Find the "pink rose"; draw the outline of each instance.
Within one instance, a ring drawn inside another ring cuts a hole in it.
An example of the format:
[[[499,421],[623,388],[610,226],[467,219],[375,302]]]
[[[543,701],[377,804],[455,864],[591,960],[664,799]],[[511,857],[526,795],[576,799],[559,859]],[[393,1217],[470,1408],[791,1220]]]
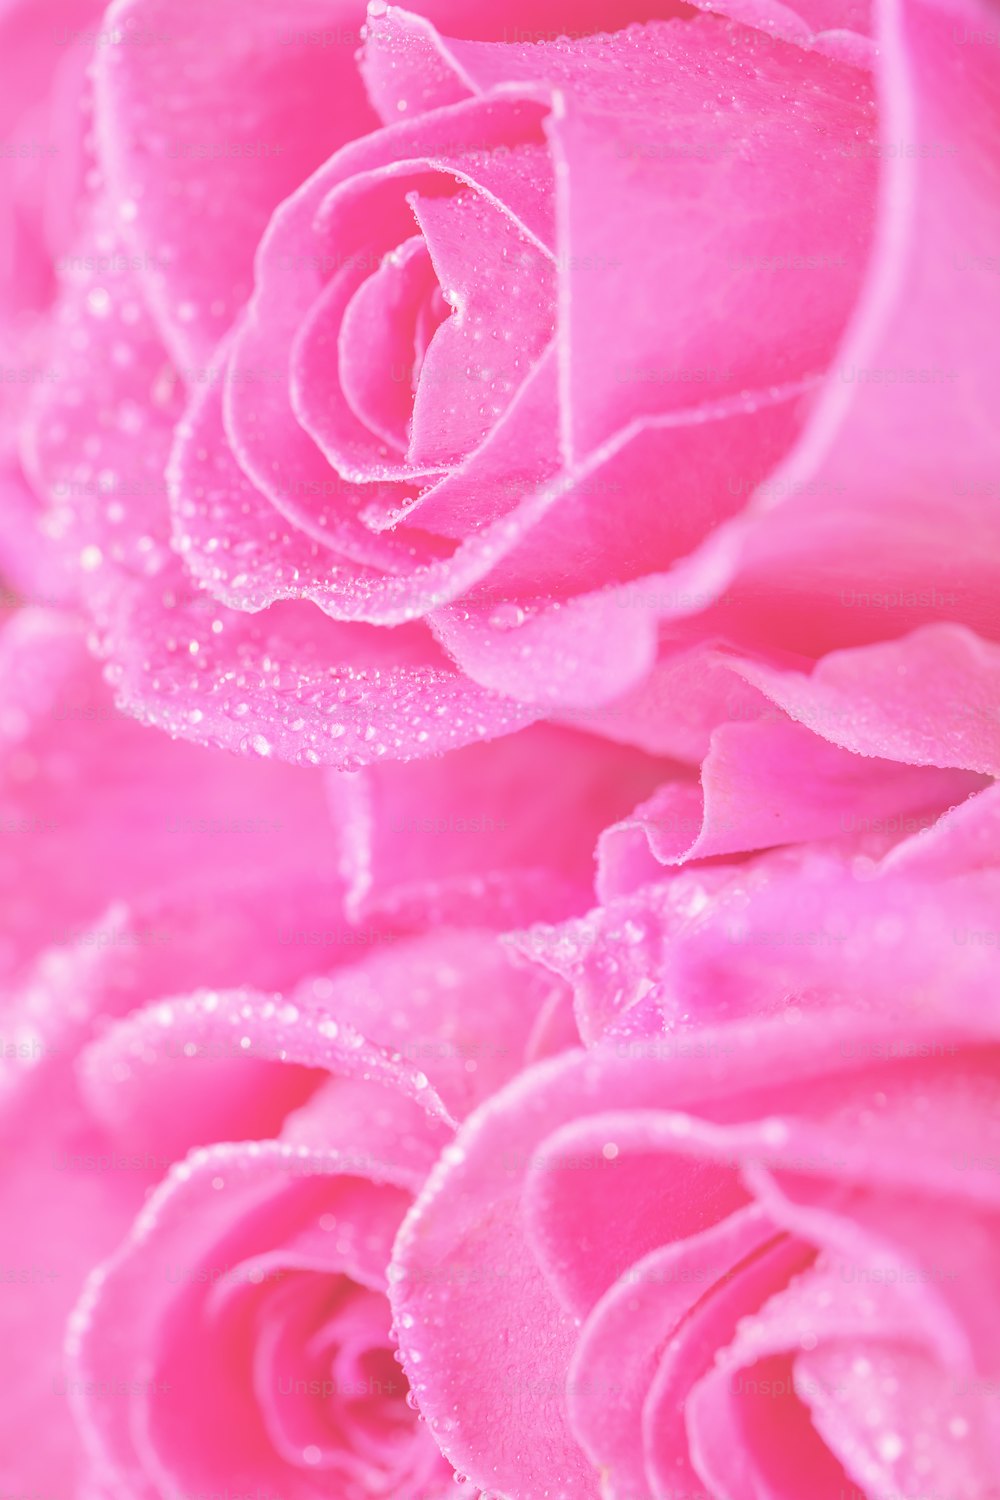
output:
[[[961,46],[946,15],[921,2],[903,19],[879,12],[876,54],[865,4],[673,6],[503,7],[483,22],[473,7],[432,5],[424,15],[373,5],[357,62],[362,14],[352,5],[181,6],[130,0],[104,17],[123,41],[95,52],[97,175],[51,334],[58,381],[38,395],[23,451],[34,484],[55,503],[52,524],[84,560],[87,596],[122,704],[172,733],[303,762],[345,766],[419,756],[508,732],[545,715],[589,712],[601,731],[665,749],[677,726],[659,674],[722,634],[739,653],[783,665],[792,646],[808,665],[836,644],[866,644],[930,619],[984,626],[965,578],[972,555],[948,523],[957,483],[978,518],[989,454],[967,394],[984,378],[992,281],[975,266],[941,286],[923,268],[922,214],[973,252],[990,227],[973,216],[987,168],[956,105],[993,75],[988,49]],[[908,530],[899,464],[938,473],[899,431],[903,401],[930,402],[920,442],[946,432],[948,503]],[[857,547],[864,524],[879,589],[898,593],[897,608],[842,606],[837,546]],[[917,386],[842,379],[850,367],[955,366],[955,378]],[[826,431],[846,473],[802,482]],[[903,128],[936,143],[931,157],[888,151]],[[849,429],[862,419],[876,429],[885,451]],[[876,500],[863,483],[878,470],[886,476]]]
[[[451,1137],[453,1122],[520,1066],[554,986],[519,973],[493,934],[474,929],[387,941],[384,951],[332,970],[330,954],[313,975],[284,993],[212,990],[138,1010],[91,1043],[75,1064],[91,1117],[107,1131],[94,1159],[111,1171],[143,1159],[155,1168],[177,1157],[114,1256],[91,1275],[70,1323],[65,1382],[96,1480],[138,1494],[248,1492],[278,1497],[395,1495],[411,1500],[453,1494],[451,1472],[417,1411],[395,1356],[386,1271],[395,1234],[427,1172]],[[93,1140],[62,1146],[55,1168],[87,1175]],[[249,1058],[258,1077],[253,1095],[233,1089]],[[191,1078],[202,1055],[211,1069],[206,1080]],[[181,1099],[187,1116],[179,1133],[175,1113]],[[486,989],[492,998],[489,1010],[473,1002]]]
[[[750,1500],[761,1495],[972,1500],[994,1495],[1000,1450],[998,1333],[997,929],[997,799],[992,790],[878,858],[807,847],[661,882],[535,941],[533,952],[572,981],[580,1027],[597,1045],[535,1066],[471,1116],[403,1227],[391,1276],[407,1371],[425,1417],[451,1461],[476,1484],[525,1500],[558,1493],[567,1500]]]
[[[411,769],[387,765],[327,784],[322,773],[176,744],[118,714],[71,615],[24,608],[0,627],[0,938],[0,1090],[7,1143],[0,1159],[0,1342],[7,1398],[0,1409],[0,1492],[97,1497],[242,1492],[278,1497],[382,1494],[420,1500],[453,1493],[450,1468],[405,1398],[406,1383],[393,1356],[386,1275],[395,1230],[456,1123],[528,1061],[579,1041],[565,981],[527,965],[504,928],[572,917],[593,902],[595,840],[658,782],[663,764],[575,731],[542,726]],[[563,770],[557,786],[538,775],[556,757]]]
[[[353,0],[0,0],[0,256],[15,274],[0,294],[0,1100],[5,1115],[0,1252],[0,1491],[84,1500],[254,1494],[257,1500],[443,1500],[458,1487],[509,1500],[988,1500],[997,1474],[995,1015],[1000,656],[996,611],[1000,450],[989,402],[997,384],[1000,50],[988,0],[426,0],[417,11]]]

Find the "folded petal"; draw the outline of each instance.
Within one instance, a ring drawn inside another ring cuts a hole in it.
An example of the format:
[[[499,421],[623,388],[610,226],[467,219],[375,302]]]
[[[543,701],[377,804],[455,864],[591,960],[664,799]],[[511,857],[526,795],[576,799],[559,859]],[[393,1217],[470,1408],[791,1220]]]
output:
[[[959,767],[995,776],[1000,765],[1000,724],[994,707],[1000,664],[1000,649],[991,641],[981,639],[959,624],[928,625],[897,640],[829,653],[810,674],[754,663],[740,664],[737,669],[792,717],[821,736],[856,753],[922,766]]]
[[[682,782],[667,783],[625,820],[603,831],[598,845],[599,889],[603,896],[616,896],[658,876],[661,866],[870,829],[913,832],[936,813],[981,788],[980,778],[966,773],[912,767],[845,752],[794,723],[778,721],[723,725],[713,732],[711,749],[702,766],[700,790]]]

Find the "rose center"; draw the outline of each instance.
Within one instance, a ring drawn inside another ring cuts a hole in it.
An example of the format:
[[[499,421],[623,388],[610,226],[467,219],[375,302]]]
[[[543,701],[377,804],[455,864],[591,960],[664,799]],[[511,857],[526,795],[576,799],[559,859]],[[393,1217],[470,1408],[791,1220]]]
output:
[[[451,314],[453,309],[447,301],[439,284],[436,281],[430,292],[421,305],[417,318],[414,340],[414,359],[412,373],[412,386],[415,393],[428,347],[436,331]]]

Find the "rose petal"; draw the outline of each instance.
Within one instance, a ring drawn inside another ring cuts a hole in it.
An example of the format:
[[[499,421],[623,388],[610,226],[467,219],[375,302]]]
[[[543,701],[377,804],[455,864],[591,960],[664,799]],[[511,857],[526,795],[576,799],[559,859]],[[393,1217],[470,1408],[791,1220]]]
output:
[[[427,350],[417,383],[409,457],[413,463],[445,466],[473,450],[482,441],[553,337],[555,313],[555,278],[551,261],[507,215],[478,194],[436,198],[417,193],[412,200],[413,212],[424,235],[442,293],[453,310],[437,330]],[[475,245],[475,259],[470,258],[469,246]]]
[[[0,320],[7,357],[16,352],[19,364],[50,379],[37,336],[37,317],[48,309],[54,296],[56,261],[71,245],[89,154],[84,143],[80,111],[89,109],[85,72],[89,53],[87,38],[96,32],[102,6],[95,0],[8,0],[0,15],[0,50],[5,60],[5,86],[0,111],[0,136],[7,147],[0,165],[0,259],[5,272],[0,293]],[[21,392],[7,384],[0,392],[0,412],[12,426],[17,419]]]
[[[219,1484],[272,1485],[277,1492],[304,1500],[313,1490],[307,1479],[280,1461],[264,1435],[249,1384],[249,1371],[236,1362],[222,1327],[216,1340],[206,1326],[205,1287],[255,1253],[277,1247],[310,1229],[308,1261],[316,1269],[366,1279],[377,1276],[408,1195],[392,1184],[391,1170],[380,1172],[378,1183],[340,1174],[338,1157],[272,1142],[213,1147],[196,1153],[177,1169],[151,1199],[122,1250],[92,1282],[78,1310],[74,1330],[75,1375],[82,1383],[81,1417],[99,1464],[138,1495],[152,1494],[162,1484],[192,1491]],[[315,1228],[323,1212],[333,1212],[342,1225],[337,1245]]]
[[[263,622],[228,613],[190,585],[169,549],[163,475],[182,399],[161,346],[123,276],[120,299],[95,299],[92,278],[69,287],[63,311],[67,378],[50,388],[27,439],[43,487],[65,502],[60,521],[81,549],[89,604],[97,619],[119,702],[138,717],[172,734],[267,757],[272,754],[304,765],[333,764],[356,766],[389,752],[381,730],[416,754],[430,753],[465,733],[471,740],[536,717],[473,687],[446,666],[442,653],[420,627],[392,634],[348,626],[348,636],[305,603],[269,610]],[[138,407],[134,395],[145,380],[152,396],[148,407]],[[194,411],[209,421],[213,410],[208,396]],[[95,403],[105,415],[93,430],[89,422]],[[307,545],[298,539],[288,547],[294,561]],[[93,456],[81,471],[78,442]]]
[[[623,1038],[667,1035],[664,1045],[685,1045],[689,1032],[739,1016],[789,1013],[788,1024],[798,1024],[808,1006],[823,1007],[849,995],[853,1004],[888,1018],[903,991],[926,1007],[925,1020],[939,1014],[933,973],[952,1000],[965,982],[970,994],[985,982],[988,961],[982,953],[957,954],[962,931],[980,931],[992,898],[992,879],[960,881],[947,886],[893,879],[871,883],[875,862],[864,857],[846,862],[842,852],[803,847],[766,855],[745,864],[701,866],[636,891],[551,929],[540,925],[512,939],[524,952],[564,976],[573,986],[582,1034],[591,1043],[608,1034]],[[914,952],[909,925],[915,911],[926,913],[926,948]]]
[[[319,778],[295,775],[285,766],[222,762],[198,748],[151,736],[116,712],[97,666],[88,655],[81,626],[68,615],[26,609],[13,616],[0,635],[0,671],[5,687],[0,803],[5,833],[1,870],[5,926],[0,962],[8,977],[49,945],[75,952],[111,943],[104,913],[114,899],[126,896],[133,902],[189,879],[193,870],[220,886],[244,868],[248,859],[271,861],[276,869],[310,871],[319,886],[327,838]],[[167,961],[180,937],[174,922],[144,922],[147,943]]]
[[[288,0],[247,13],[237,0],[221,0],[210,11],[188,0],[117,0],[112,17],[117,24],[131,22],[156,39],[151,45],[98,48],[97,87],[102,158],[128,244],[140,260],[143,285],[168,348],[181,366],[203,364],[251,292],[253,250],[275,207],[340,145],[374,124],[352,61],[352,38],[359,38],[364,8],[353,0]],[[317,26],[340,33],[341,46],[317,47],[307,39]],[[247,110],[248,90],[255,104]]]
[[[976,1384],[946,1375],[926,1355],[905,1346],[888,1347],[867,1342],[863,1336],[849,1348],[836,1342],[798,1354],[795,1363],[796,1386],[815,1426],[858,1483],[903,1495],[921,1495],[940,1489],[959,1500],[977,1500],[990,1494],[995,1473],[996,1416],[988,1385],[977,1391]],[[919,1435],[919,1445],[903,1440],[902,1434]]]
[[[763,645],[779,642],[814,657],[834,647],[877,641],[936,620],[956,620],[989,637],[996,636],[995,596],[997,433],[981,401],[997,380],[998,350],[986,331],[996,322],[1000,287],[992,259],[1000,231],[1000,205],[991,187],[996,169],[996,139],[981,123],[996,116],[1000,69],[996,48],[965,45],[965,34],[990,31],[993,11],[973,0],[952,9],[917,2],[914,6],[880,6],[881,130],[873,152],[882,164],[878,227],[865,290],[825,389],[795,452],[766,486],[751,516],[742,580],[712,628]]]
[[[573,988],[576,1018],[586,1044],[596,1043],[610,1030],[643,1033],[635,1018],[652,1014],[655,1032],[661,1031],[665,1014],[673,1025],[687,1012],[675,1004],[669,988],[672,946],[689,924],[696,923],[717,893],[723,893],[735,876],[731,865],[686,870],[673,879],[641,888],[622,899],[609,900],[582,918],[573,918],[552,928],[539,924],[509,939],[518,950],[563,977]]]
[[[389,255],[356,294],[346,312],[342,328],[338,364],[343,394],[356,415],[377,435],[405,453],[413,407],[413,378],[422,309],[435,288],[434,269],[423,238],[418,234]],[[384,378],[388,368],[391,380]]]
[[[578,1335],[576,1320],[564,1310],[531,1252],[519,1206],[524,1174],[551,1133],[594,1102],[602,1109],[655,1107],[668,1096],[676,1109],[710,1091],[742,1089],[752,1073],[756,1087],[770,1089],[793,1068],[811,1075],[809,1050],[784,1055],[789,1028],[763,1035],[755,1026],[729,1056],[673,1057],[670,1062],[627,1062],[574,1053],[535,1068],[489,1100],[466,1125],[406,1221],[397,1244],[390,1278],[407,1373],[429,1426],[454,1466],[479,1484],[541,1500],[557,1462],[560,1481],[570,1496],[598,1497],[598,1479],[582,1458],[567,1426],[566,1375]],[[582,1187],[589,1173],[567,1170],[562,1175]],[[602,1199],[602,1226],[607,1222],[606,1199]]]
[[[0,1406],[0,1479],[8,1493],[74,1494],[85,1464],[69,1407],[73,1388],[63,1361],[65,1326],[85,1276],[121,1240],[157,1174],[150,1170],[101,1170],[109,1160],[107,1137],[86,1117],[68,1069],[50,1068],[14,1120],[5,1120],[6,1141],[0,1159],[4,1208],[0,1230],[0,1342],[6,1398]],[[26,1441],[29,1432],[44,1432],[45,1443]]]
[[[611,1500],[619,1496],[650,1500],[643,1446],[643,1409],[665,1345],[694,1307],[717,1283],[731,1275],[741,1260],[774,1236],[774,1229],[754,1205],[705,1231],[673,1244],[665,1244],[631,1266],[594,1308],[583,1328],[568,1379],[570,1414],[574,1432],[595,1465],[605,1474]],[[695,1478],[689,1467],[687,1473],[673,1473],[676,1489]],[[667,1425],[662,1412],[656,1430],[655,1446],[665,1448],[661,1429]],[[674,1450],[678,1460],[684,1449],[679,1443]]]
[[[241,466],[281,512],[319,538],[341,508],[325,500],[331,476],[327,462],[296,419],[286,386],[275,381],[249,398],[245,376],[256,368],[289,370],[293,344],[331,273],[356,276],[412,235],[412,217],[405,203],[406,190],[428,174],[446,183],[466,179],[486,189],[510,176],[492,157],[491,148],[539,141],[538,108],[511,100],[494,105],[472,101],[421,120],[401,124],[344,148],[277,211],[262,241],[256,267],[257,285],[233,352],[227,421],[231,440]],[[324,233],[316,217],[339,187],[343,188],[336,237]],[[538,198],[523,181],[519,198],[526,204]],[[528,227],[537,232],[537,217]]]
[[[521,1068],[537,1019],[557,987],[542,971],[525,969],[492,932],[471,928],[439,931],[388,944],[345,970],[302,983],[291,997],[304,1016],[313,1019],[328,1055],[337,1057],[337,1067],[355,1073],[362,1069],[422,1103],[433,1115],[460,1119]],[[485,992],[491,996],[488,1010],[477,1003]],[[362,1056],[358,1036],[371,1042]]]
[[[997,818],[1000,813],[1000,788],[993,784],[944,813],[933,825],[900,842],[885,855],[884,864],[887,870],[918,871],[924,869],[939,876],[979,869],[993,868],[998,861]]]
[[[702,1480],[713,1488],[722,1487],[741,1499],[761,1495],[786,1500],[799,1493],[805,1475],[823,1500],[835,1500],[843,1491],[845,1476],[840,1464],[824,1445],[797,1394],[799,1371],[793,1356],[824,1338],[905,1337],[906,1323],[890,1298],[873,1320],[871,1307],[857,1308],[864,1295],[833,1281],[828,1269],[808,1269],[740,1324],[732,1344],[721,1352],[714,1369],[707,1370],[688,1397],[687,1423],[692,1459]],[[651,1396],[649,1417],[655,1416],[659,1392]]]
[[[660,765],[633,751],[617,751],[591,736],[540,726],[494,742],[405,768],[384,764],[349,778],[332,774],[326,783],[352,910],[362,922],[386,913],[415,912],[435,923],[452,913],[481,911],[484,881],[497,905],[498,926],[514,926],[542,916],[547,907],[552,921],[590,904],[593,886],[593,842],[638,787],[653,785]],[[548,771],[553,765],[560,769],[554,784]]]
[[[688,1418],[689,1403],[733,1333],[754,1314],[762,1301],[778,1290],[809,1261],[812,1252],[790,1240],[778,1238],[733,1269],[732,1277],[697,1304],[664,1354],[649,1389],[643,1413],[644,1451],[653,1500],[667,1500],[678,1484],[689,1484],[697,1494],[705,1482],[706,1465],[702,1463],[701,1446]],[[801,1457],[803,1447],[809,1452],[809,1434],[795,1418],[795,1409],[772,1401],[778,1409],[778,1418],[787,1424],[787,1449]],[[729,1470],[744,1473],[750,1466],[749,1437],[744,1436],[729,1462]],[[820,1461],[810,1474],[824,1496],[825,1467]],[[731,1472],[726,1476],[735,1484],[733,1495],[745,1495]],[[761,1496],[775,1493],[761,1489]]]
[[[484,591],[473,589],[459,606],[441,608],[432,617],[436,633],[470,677],[525,701],[539,701],[566,711],[618,697],[647,677],[654,663],[658,618],[695,612],[719,589],[727,571],[715,540],[689,566],[687,557],[734,506],[728,482],[735,457],[749,471],[763,474],[783,451],[796,424],[804,392],[799,386],[753,393],[688,412],[645,419],[628,428],[576,470],[525,502],[510,520],[508,534],[521,544],[505,546]],[[663,507],[660,475],[671,473],[671,504]],[[495,618],[498,594],[515,607]]]
[[[739,664],[736,669],[795,719],[832,742],[859,753],[924,766],[956,766],[995,776],[1000,765],[1000,733],[994,706],[1000,672],[1000,648],[957,624],[929,625],[897,640],[828,654],[810,675],[757,663]]]
[[[691,643],[662,642],[656,664],[644,681],[612,702],[594,708],[560,713],[559,718],[622,743],[635,744],[650,753],[665,755],[693,765],[699,765],[710,750],[712,733],[718,725],[731,721],[751,723],[763,718],[773,720],[777,712],[766,696],[732,671],[732,661],[710,641]],[[700,600],[664,590],[663,603],[675,607],[709,601],[710,595],[703,595]]]
[[[739,389],[798,379],[822,369],[831,357],[859,289],[870,234],[874,187],[873,162],[853,149],[874,126],[868,73],[706,14],[689,21],[654,22],[610,35],[506,48],[459,41],[447,45],[461,75],[482,87],[535,80],[541,95],[557,92],[558,102],[548,127],[556,160],[562,247],[570,255],[562,311],[567,434],[574,454],[587,454],[634,417],[682,408]],[[809,110],[790,132],[787,114],[771,112],[770,101],[789,87],[801,92],[808,79]],[[701,68],[709,68],[718,88],[739,107],[705,117]],[[627,106],[608,84],[625,57],[631,82]],[[687,309],[715,303],[718,317],[692,319]],[[747,308],[774,307],[773,316],[748,321]],[[628,362],[606,360],[608,347],[628,350]],[[736,185],[745,196],[745,212],[731,212]],[[824,294],[820,305],[814,295],[819,255]],[[651,287],[671,286],[669,302],[651,296]],[[723,225],[712,217],[721,201],[731,208]],[[774,275],[774,256],[790,258],[784,275]],[[617,227],[632,226],[626,246]]]
[[[367,263],[344,266],[325,287],[301,323],[293,343],[289,376],[292,405],[297,419],[334,470],[348,483],[342,487],[349,505],[380,504],[398,507],[405,490],[393,486],[393,481],[415,487],[433,482],[441,466],[435,463],[409,462],[404,456],[390,451],[386,444],[361,421],[347,399],[336,372],[346,337],[345,318],[368,283]],[[384,238],[403,236],[403,225],[397,222]],[[392,380],[392,368],[380,370],[381,381]],[[278,400],[285,395],[282,385],[278,387]],[[366,492],[369,483],[373,486],[370,498]]]
[[[606,828],[598,841],[599,893],[607,899],[658,877],[661,866],[846,833],[865,827],[913,827],[920,820],[906,815],[924,812],[928,815],[978,790],[981,784],[974,776],[901,766],[891,761],[849,755],[790,722],[722,725],[713,732],[711,747],[702,767],[700,791],[682,783],[667,783],[621,823]]]

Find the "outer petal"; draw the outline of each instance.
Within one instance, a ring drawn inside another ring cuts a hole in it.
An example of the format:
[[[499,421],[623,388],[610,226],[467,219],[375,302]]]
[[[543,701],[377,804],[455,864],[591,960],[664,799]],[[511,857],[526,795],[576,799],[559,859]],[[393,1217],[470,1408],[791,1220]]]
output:
[[[662,764],[633,751],[619,751],[596,738],[550,727],[537,727],[492,743],[402,769],[387,764],[348,778],[333,773],[326,783],[352,910],[363,920],[387,913],[422,913],[438,922],[449,912],[481,911],[484,882],[496,906],[499,925],[510,927],[546,915],[552,920],[590,905],[593,888],[593,841],[640,788],[654,785]]]
[[[1000,312],[1000,282],[992,268],[1000,230],[1000,204],[996,192],[1000,57],[995,47],[966,45],[965,35],[990,32],[996,21],[990,6],[967,0],[948,6],[885,0],[879,5],[881,190],[874,254],[855,318],[830,374],[824,395],[788,464],[771,479],[754,506],[741,584],[713,628],[818,655],[834,646],[873,641],[940,619],[959,621],[989,637],[996,636],[997,474],[999,437],[982,395],[996,387],[1000,355],[989,333]]]
[[[449,1148],[400,1235],[391,1276],[408,1375],[429,1425],[453,1464],[480,1485],[514,1493],[526,1500],[543,1500],[556,1464],[567,1496],[596,1498],[600,1492],[597,1475],[584,1461],[568,1429],[566,1378],[578,1334],[577,1321],[560,1302],[534,1256],[520,1204],[524,1178],[545,1140],[563,1123],[592,1108],[638,1108],[669,1097],[676,1108],[739,1077],[766,1089],[787,1073],[789,1030],[747,1033],[731,1054],[640,1063],[574,1054],[536,1068],[496,1096],[468,1122],[455,1148]],[[589,1175],[569,1156],[560,1165],[571,1188]],[[815,1070],[796,1046],[806,1078]]]
[[[872,124],[869,82],[865,74],[789,47],[758,41],[712,19],[650,28],[655,37],[651,72],[639,81],[651,98],[640,127],[633,116],[615,118],[613,99],[593,105],[570,89],[550,131],[561,177],[561,227],[572,258],[564,298],[564,395],[573,451],[587,452],[636,413],[676,409],[713,394],[800,378],[820,370],[830,358],[857,293],[870,231],[873,173],[863,157],[847,163],[834,146],[865,138]],[[807,85],[811,109],[793,128],[779,110],[776,132],[767,123],[771,93]],[[708,70],[718,90],[737,107],[705,117],[699,64]],[[648,318],[654,285],[673,288],[660,320]],[[788,256],[793,269],[774,275],[774,257]],[[817,315],[815,276],[823,279],[822,313]],[[754,83],[739,60],[740,50],[751,55]],[[613,278],[601,269],[618,256],[624,261]],[[633,231],[624,247],[616,226],[629,222]],[[623,351],[616,361],[601,358],[608,346]],[[664,87],[672,90],[669,109],[659,104]],[[817,272],[816,257],[830,257]]]
[[[565,255],[562,330],[564,429],[571,452],[585,455],[638,415],[694,406],[708,397],[802,377],[822,369],[832,354],[858,290],[868,249],[874,188],[873,159],[854,149],[874,125],[868,74],[779,39],[795,30],[793,13],[784,12],[792,27],[750,30],[709,15],[532,46],[438,41],[439,54],[461,86],[488,91],[502,84],[528,84],[556,98],[550,131],[556,163],[561,247]],[[792,86],[810,103],[795,125],[770,102]],[[707,73],[728,105],[706,118],[702,97]],[[629,71],[627,104],[611,83],[620,67]],[[744,308],[773,307],[773,316],[748,321]],[[428,37],[417,22],[417,57],[427,56]],[[655,294],[666,283],[675,294],[665,301]],[[731,208],[724,224],[716,214],[723,201]],[[617,361],[604,358],[608,347],[622,351]],[[619,227],[627,222],[632,230],[624,242]],[[745,193],[745,212],[731,207]]]
[[[589,1042],[610,1034],[628,1051],[631,1036],[678,1047],[698,1040],[697,1028],[745,1016],[787,1015],[789,1025],[798,1024],[806,1013],[836,1008],[845,997],[871,1020],[896,1016],[904,1003],[915,1021],[940,1017],[942,1004],[969,1017],[980,1003],[990,1009],[992,908],[997,888],[996,871],[987,869],[930,879],[928,866],[878,866],[887,841],[883,833],[845,841],[846,849],[805,846],[771,853],[739,865],[694,867],[673,880],[653,884],[557,928],[537,927],[516,940],[523,950],[567,979],[574,989],[581,1033]]]
[[[960,625],[938,623],[887,643],[829,653],[810,675],[752,663],[738,666],[741,672],[791,716],[825,738],[854,752],[922,766],[957,766],[995,776],[1000,768],[1000,726],[995,705],[1000,666],[1000,646],[980,639]]]
[[[779,721],[723,725],[713,733],[711,748],[701,770],[701,792],[685,783],[668,783],[621,823],[604,831],[599,842],[600,892],[604,897],[618,895],[660,874],[657,866],[848,833],[868,827],[916,831],[922,812],[928,822],[943,807],[979,789],[981,781],[975,776],[901,766],[889,760],[876,760],[846,753],[796,725]]]
[[[13,1121],[8,1114],[3,1125],[5,1139],[0,1164],[4,1208],[0,1228],[0,1340],[6,1397],[0,1408],[0,1483],[8,1494],[75,1495],[82,1468],[79,1437],[68,1410],[72,1387],[62,1358],[66,1324],[84,1277],[120,1241],[158,1173],[147,1161],[134,1170],[101,1170],[99,1162],[108,1160],[106,1136],[88,1120],[71,1079],[64,1070],[34,1096]],[[89,1172],[72,1171],[73,1159],[88,1157],[98,1166]],[[42,1444],[29,1440],[34,1431],[46,1434]]]
[[[731,1275],[740,1262],[774,1237],[774,1230],[759,1209],[753,1206],[684,1241],[665,1244],[635,1263],[598,1303],[582,1329],[568,1381],[571,1420],[578,1440],[603,1474],[611,1499],[647,1500],[651,1493],[647,1480],[643,1438],[643,1409],[665,1345],[698,1301],[706,1297],[717,1283]],[[684,1477],[690,1484],[694,1477],[690,1469]],[[672,1477],[680,1486],[681,1473]]]
[[[0,14],[0,53],[4,60],[4,88],[0,114],[0,133],[5,149],[0,165],[0,320],[6,360],[16,354],[19,368],[35,371],[38,379],[51,379],[51,370],[46,368],[36,320],[48,309],[54,293],[56,262],[71,244],[87,158],[84,142],[87,121],[85,71],[102,7],[97,0],[7,0]],[[16,420],[19,392],[6,385],[0,393],[0,412],[7,421]],[[5,447],[9,435],[4,432],[0,445]]]
[[[798,1350],[811,1348],[821,1339],[843,1339],[844,1344],[905,1338],[907,1330],[902,1308],[890,1297],[876,1309],[860,1289],[838,1285],[828,1269],[809,1268],[787,1287],[779,1288],[761,1310],[743,1318],[732,1342],[688,1395],[687,1424],[692,1457],[702,1480],[713,1488],[723,1487],[740,1500],[758,1495],[791,1500],[807,1483],[811,1493],[833,1500],[843,1492],[845,1473],[810,1421],[808,1410],[797,1394],[807,1382],[796,1379]],[[649,1403],[649,1431],[661,1484],[668,1473],[669,1453],[653,1434],[667,1389],[677,1381],[669,1355]]]
[[[565,713],[619,698],[649,677],[657,659],[658,621],[696,614],[723,589],[732,567],[726,521],[735,504],[729,484],[733,466],[763,477],[787,447],[809,390],[800,382],[702,405],[698,410],[636,420],[580,465],[524,502],[506,524],[508,540],[490,574],[488,588],[471,589],[459,605],[442,608],[431,617],[437,634],[470,677],[527,702],[538,702]],[[662,473],[671,474],[671,504],[662,504]]]
[[[388,753],[427,754],[464,738],[466,742],[522,725],[536,717],[463,682],[420,626],[391,634],[362,627],[338,627],[306,603],[284,605],[260,621],[226,611],[194,588],[169,550],[164,472],[182,399],[174,372],[127,276],[112,288],[89,273],[68,287],[61,312],[60,347],[64,376],[42,400],[26,439],[38,481],[60,504],[59,522],[82,559],[88,602],[95,615],[119,700],[137,716],[173,734],[248,753],[318,764],[359,765]]]
[[[526,969],[492,932],[473,928],[457,930],[444,929],[383,945],[364,960],[330,977],[304,983],[293,997],[305,1013],[316,1015],[321,1036],[326,1016],[338,1019],[328,1037],[339,1055],[358,1047],[355,1032],[371,1039],[377,1053],[365,1058],[365,1065],[443,1118],[461,1119],[521,1067],[541,1016],[561,987],[536,970]],[[489,1007],[480,1004],[483,993],[490,995]]]
[[[958,805],[929,828],[902,842],[885,856],[885,866],[894,869],[926,869],[939,875],[957,873],[967,870],[996,867],[998,855],[997,823],[1000,812],[1000,789],[995,784]]]
[[[168,347],[180,366],[201,366],[250,294],[254,248],[274,208],[338,146],[374,125],[351,55],[365,15],[361,0],[287,0],[248,11],[235,0],[221,0],[209,10],[188,0],[118,0],[109,13],[108,24],[134,24],[156,37],[155,44],[99,50],[97,81],[102,153],[111,191],[130,247],[142,259],[144,285]],[[310,33],[331,38],[328,47],[309,42]]]
[[[897,1017],[825,1016],[819,1024],[752,1023],[701,1034],[705,1049],[696,1054],[577,1053],[532,1071],[499,1094],[468,1122],[407,1220],[397,1244],[394,1301],[403,1318],[409,1372],[428,1420],[450,1457],[481,1484],[493,1483],[535,1500],[557,1456],[571,1494],[595,1493],[565,1448],[563,1390],[577,1333],[564,1308],[574,1280],[592,1280],[590,1260],[611,1245],[611,1282],[627,1268],[627,1241],[607,1221],[607,1185],[620,1162],[626,1167],[620,1204],[649,1230],[657,1213],[666,1239],[672,1210],[682,1231],[693,1229],[691,1197],[651,1193],[638,1203],[628,1163],[676,1158],[685,1174],[700,1160],[706,1192],[694,1211],[728,1212],[718,1173],[740,1168],[759,1197],[764,1171],[794,1180],[805,1160],[823,1187],[814,1219],[788,1202],[778,1217],[814,1241],[821,1226],[857,1222],[856,1203],[888,1203],[890,1182],[935,1204],[945,1181],[974,1219],[998,1199],[989,1171],[946,1172],[955,1140],[974,1140],[982,1113],[980,1083],[991,1100],[997,1091],[992,1056],[966,1065],[954,1032],[956,1064],[886,1062],[883,1048],[902,1025],[917,1042],[922,1032],[905,1000]],[[976,1289],[952,1282],[927,1297],[931,1335],[940,1348],[959,1353],[973,1342],[988,1361],[995,1341],[991,1325],[980,1332],[969,1308]],[[925,1121],[939,1116],[913,1107],[930,1084],[936,1097],[966,1101],[954,1120],[954,1135],[924,1155],[914,1144],[929,1141]],[[927,1266],[920,1218],[911,1211],[895,1218],[909,1265]],[[975,1286],[991,1285],[993,1254],[989,1235],[977,1234]],[[509,1413],[495,1391],[532,1393],[534,1407]],[[947,1007],[935,1020],[940,1045],[955,1021]],[[492,1393],[476,1378],[486,1366],[496,1374]],[[564,1235],[567,1213],[586,1234]],[[996,1010],[976,1023],[996,1034]],[[485,1313],[477,1287],[485,1281],[492,1291]],[[773,1193],[763,1203],[772,1218],[778,1201]],[[866,1184],[845,1195],[847,1183]]]

